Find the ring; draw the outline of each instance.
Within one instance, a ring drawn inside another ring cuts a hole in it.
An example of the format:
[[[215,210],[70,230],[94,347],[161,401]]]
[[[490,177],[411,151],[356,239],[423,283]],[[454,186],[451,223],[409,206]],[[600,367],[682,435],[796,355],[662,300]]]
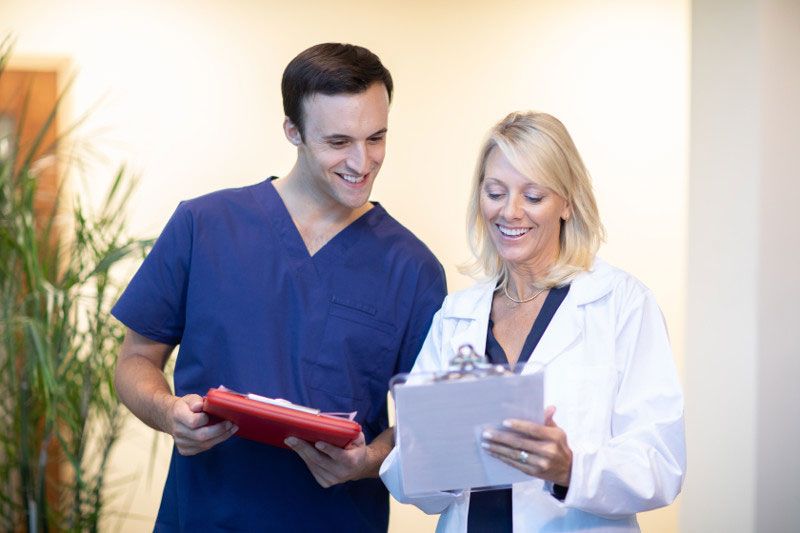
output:
[[[526,451],[522,450],[521,449],[518,455],[518,461],[523,464],[527,464],[528,459],[529,455]]]

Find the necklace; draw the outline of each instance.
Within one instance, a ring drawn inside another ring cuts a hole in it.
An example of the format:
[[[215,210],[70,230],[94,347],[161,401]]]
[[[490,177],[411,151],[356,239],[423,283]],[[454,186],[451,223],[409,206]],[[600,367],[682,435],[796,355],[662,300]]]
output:
[[[519,300],[514,298],[509,294],[508,290],[507,285],[504,285],[503,289],[506,297],[513,302],[519,304],[526,303],[531,301],[535,299],[547,289],[544,288],[535,293],[531,296],[527,298],[521,299]]]

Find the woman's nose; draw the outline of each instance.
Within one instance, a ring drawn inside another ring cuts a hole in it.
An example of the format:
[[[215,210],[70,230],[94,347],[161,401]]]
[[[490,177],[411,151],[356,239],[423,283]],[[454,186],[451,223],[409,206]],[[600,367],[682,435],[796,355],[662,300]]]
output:
[[[518,198],[513,195],[508,195],[507,200],[504,205],[502,213],[503,217],[507,220],[514,220],[518,219],[522,217],[522,207],[521,203]]]

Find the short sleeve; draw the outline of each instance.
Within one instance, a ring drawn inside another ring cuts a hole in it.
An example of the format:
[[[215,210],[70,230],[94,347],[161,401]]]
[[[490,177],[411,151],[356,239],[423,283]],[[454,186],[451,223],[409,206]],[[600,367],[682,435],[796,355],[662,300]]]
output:
[[[136,332],[154,341],[172,345],[180,344],[183,333],[185,321],[186,299],[190,268],[193,237],[193,225],[191,213],[185,203],[181,203],[172,216],[151,250],[112,310],[112,314],[126,326]]]
[[[417,280],[417,286],[413,306],[407,328],[402,341],[395,374],[410,372],[427,335],[434,315],[440,308],[446,294],[446,280],[443,268],[437,261],[433,260],[430,264],[426,264],[422,270]]]

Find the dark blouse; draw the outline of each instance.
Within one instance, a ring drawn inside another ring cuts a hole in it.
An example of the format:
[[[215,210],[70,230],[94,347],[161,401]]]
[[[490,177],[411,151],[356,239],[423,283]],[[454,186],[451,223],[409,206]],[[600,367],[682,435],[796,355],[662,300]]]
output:
[[[468,533],[479,533],[484,532],[497,533],[513,531],[512,514],[512,491],[510,487],[505,489],[487,490],[471,492],[468,516]],[[569,291],[570,285],[551,289],[538,315],[533,324],[522,349],[518,363],[523,363],[528,360],[552,319],[554,315]],[[486,355],[491,364],[508,364],[508,359],[502,347],[493,334],[493,322],[490,317],[487,334]],[[556,485],[553,492],[555,497],[563,500],[566,495],[567,488]]]

